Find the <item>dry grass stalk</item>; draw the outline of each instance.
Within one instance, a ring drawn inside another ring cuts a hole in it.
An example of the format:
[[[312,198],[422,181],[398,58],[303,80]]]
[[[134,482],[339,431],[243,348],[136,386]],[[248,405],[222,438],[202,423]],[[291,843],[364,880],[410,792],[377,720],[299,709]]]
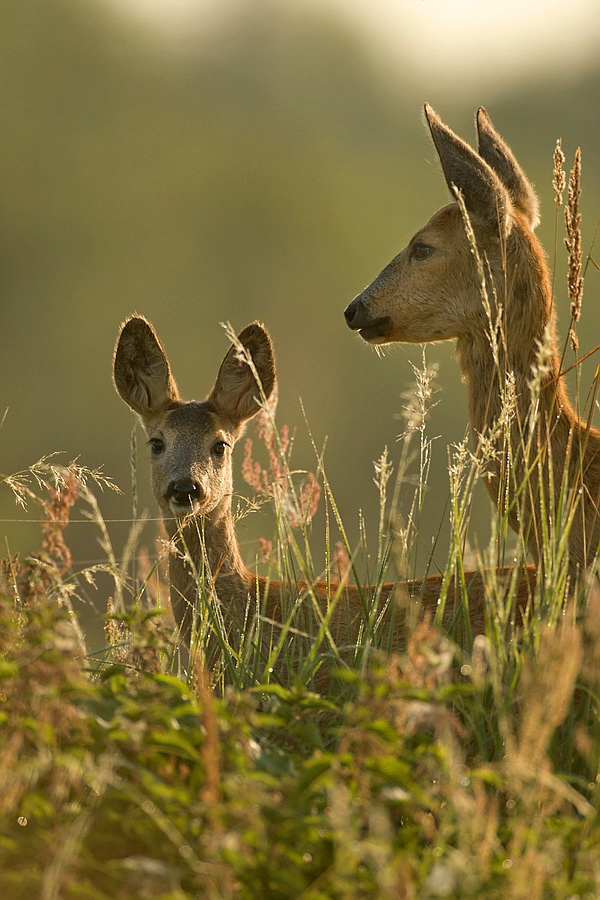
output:
[[[576,323],[580,319],[583,293],[582,259],[581,238],[581,215],[579,209],[579,203],[581,191],[581,153],[579,147],[575,154],[574,164],[569,176],[567,205],[565,207],[565,215],[566,233],[565,242],[568,253],[568,294],[571,305],[570,309],[572,321]],[[572,337],[573,346],[576,347]]]
[[[522,711],[516,751],[515,764],[533,772],[543,767],[547,758],[547,750],[554,731],[564,721],[572,702],[576,681],[583,661],[583,642],[580,629],[565,622],[560,627],[540,626],[540,645],[536,658],[527,660],[521,679],[522,699]]]
[[[49,484],[45,484],[50,499],[42,502],[45,515],[45,519],[42,525],[43,538],[42,547],[44,552],[54,560],[61,575],[65,574],[70,569],[72,562],[71,552],[65,541],[63,533],[69,522],[70,511],[79,496],[79,487],[76,475],[72,472],[66,476],[64,483],[55,489]]]
[[[59,587],[61,595],[65,594],[61,580],[71,568],[72,558],[63,533],[69,523],[70,511],[78,498],[80,486],[76,474],[72,472],[66,472],[61,480],[54,486],[44,480],[43,485],[49,495],[49,499],[35,498],[44,511],[44,519],[42,523],[42,552],[37,556],[33,556],[19,566],[16,582],[21,599],[26,602],[34,597],[42,597]]]
[[[166,557],[162,550],[162,544],[158,538],[155,543],[156,556],[152,558],[146,546],[138,547],[136,558],[136,573],[138,582],[141,586],[147,598],[149,606],[160,607],[162,601],[168,597],[168,590]]]
[[[488,289],[489,280],[486,276],[486,267],[484,267],[484,260],[480,252],[475,234],[463,194],[456,185],[452,185],[464,225],[466,235],[470,250],[475,262],[481,297],[487,321],[487,334],[495,365],[500,373],[499,338],[502,332],[502,305],[498,301],[493,281],[491,283],[492,293],[496,302],[496,313],[494,317]],[[489,263],[486,259],[487,268],[489,276]]]
[[[106,610],[106,616],[104,624],[104,631],[109,651],[109,657],[121,664],[125,664],[130,661],[131,649],[131,637],[129,632],[122,622],[118,621],[116,605],[112,596],[107,599]]]
[[[289,524],[294,528],[298,528],[309,525],[317,511],[321,494],[321,488],[314,473],[307,472],[299,494],[292,485],[292,471],[289,465],[289,454],[291,447],[289,428],[285,423],[277,432],[274,423],[274,413],[277,400],[276,395],[274,400],[270,397],[268,408],[261,409],[255,420],[256,434],[266,449],[269,462],[269,470],[264,469],[260,463],[253,458],[253,442],[251,438],[246,439],[244,447],[244,457],[242,465],[242,476],[248,485],[260,495],[276,498]]]
[[[565,157],[562,148],[562,142],[560,138],[557,140],[553,156],[553,179],[552,183],[555,194],[555,202],[558,207],[563,204],[563,194],[566,182],[564,170]]]

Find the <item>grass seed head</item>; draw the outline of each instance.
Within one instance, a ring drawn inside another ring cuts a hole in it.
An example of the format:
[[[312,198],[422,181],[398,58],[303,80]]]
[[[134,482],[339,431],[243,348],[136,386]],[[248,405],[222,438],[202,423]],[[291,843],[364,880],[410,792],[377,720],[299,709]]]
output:
[[[552,185],[555,192],[555,202],[558,208],[563,202],[563,194],[566,182],[564,169],[565,157],[562,148],[562,142],[560,138],[557,140],[553,156],[553,162],[554,164]]]
[[[581,153],[579,147],[575,154],[574,164],[569,176],[568,191],[568,199],[565,208],[566,235],[565,242],[568,253],[568,294],[571,305],[571,319],[576,322],[580,320],[583,291],[581,236],[581,216],[579,208],[579,203],[581,191]]]

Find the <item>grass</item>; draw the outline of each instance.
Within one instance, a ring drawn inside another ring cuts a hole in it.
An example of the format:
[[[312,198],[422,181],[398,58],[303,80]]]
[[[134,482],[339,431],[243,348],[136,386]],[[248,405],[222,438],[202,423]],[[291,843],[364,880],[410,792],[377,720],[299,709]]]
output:
[[[72,606],[73,584],[63,532],[76,492],[97,520],[100,509],[92,493],[67,468],[42,504],[47,517],[41,553],[33,559],[5,561],[1,605],[0,886],[8,898],[199,897],[221,898],[596,897],[600,880],[598,676],[600,669],[600,595],[586,584],[572,607],[563,589],[541,584],[533,598],[534,616],[518,630],[490,575],[488,631],[459,647],[427,621],[409,626],[404,652],[390,658],[385,651],[385,633],[366,609],[364,631],[352,657],[326,639],[317,653],[306,639],[299,606],[293,603],[268,660],[259,653],[260,597],[248,612],[248,627],[241,642],[234,643],[208,594],[201,606],[196,669],[188,684],[174,676],[173,630],[158,608],[165,605],[165,588],[154,565],[134,583],[128,571],[135,541],[131,539],[122,565],[108,546],[106,568],[115,578],[104,652],[88,657]],[[275,498],[277,528],[266,567],[291,583],[316,571],[308,552],[308,515],[296,530]],[[458,540],[464,533],[463,514],[476,479],[463,447],[454,454],[453,526]],[[382,581],[399,529],[383,526],[373,576]],[[321,695],[310,689],[316,671],[330,657],[340,664]],[[384,507],[391,482],[386,458],[379,462],[379,488]],[[338,512],[323,473],[331,531]],[[357,573],[362,547],[344,563]],[[333,538],[328,528],[326,542],[331,562]],[[449,570],[457,565],[456,547],[450,553]]]
[[[538,579],[525,623],[515,617],[516,580],[507,593],[498,585],[494,567],[505,559],[525,559],[526,535],[509,533],[506,514],[493,514],[491,542],[476,554],[486,580],[486,634],[468,632],[468,580],[463,567],[473,492],[485,473],[485,447],[476,459],[465,441],[449,451],[451,537],[440,607],[453,575],[462,587],[458,620],[447,635],[415,613],[400,592],[394,600],[406,635],[400,653],[388,654],[389,623],[376,604],[383,579],[412,574],[432,449],[425,426],[434,395],[434,374],[423,360],[412,395],[405,397],[405,422],[395,470],[387,450],[375,464],[375,480],[380,502],[379,528],[372,554],[363,527],[358,547],[351,546],[326,474],[323,452],[315,447],[316,473],[297,472],[292,465],[293,439],[266,408],[253,444],[246,445],[242,470],[256,497],[239,503],[239,516],[268,501],[274,510],[274,534],[261,542],[260,571],[289,585],[288,605],[277,628],[263,618],[260,592],[249,601],[243,634],[231,634],[207,572],[198,569],[199,604],[191,672],[181,678],[163,571],[165,545],[154,558],[141,545],[143,523],[136,520],[122,553],[113,548],[94,485],[107,483],[101,474],[47,459],[1,483],[21,501],[38,504],[44,516],[39,554],[3,560],[0,583],[0,891],[9,899],[80,900],[163,898],[349,900],[415,898],[509,898],[583,900],[600,896],[600,590],[594,573],[576,588],[566,578],[565,540],[573,515],[567,504],[548,515],[543,578]],[[101,571],[113,579],[102,651],[89,653],[74,607],[79,588]],[[75,573],[64,533],[73,504],[79,504],[98,527],[106,562]],[[341,601],[346,578],[363,587],[363,628],[352,646],[337,645],[328,629],[333,606]],[[321,560],[313,556],[310,525],[319,502],[326,518]],[[322,613],[310,587],[319,576],[331,585],[332,606]],[[318,617],[318,639],[308,639],[308,617]],[[314,690],[323,670],[329,673],[324,689]],[[505,386],[508,422],[511,404],[509,380]]]

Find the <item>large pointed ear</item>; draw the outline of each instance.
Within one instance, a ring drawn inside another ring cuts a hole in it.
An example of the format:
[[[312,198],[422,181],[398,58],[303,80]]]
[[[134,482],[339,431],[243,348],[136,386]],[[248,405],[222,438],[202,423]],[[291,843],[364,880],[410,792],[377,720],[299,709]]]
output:
[[[222,363],[213,390],[207,399],[224,415],[236,424],[240,424],[253,416],[259,411],[261,397],[268,401],[275,387],[275,362],[272,344],[267,331],[259,323],[253,323],[245,328],[239,335],[236,342],[231,346]],[[252,361],[249,365],[248,358]]]
[[[517,161],[511,150],[495,129],[485,109],[480,107],[477,113],[477,125],[479,144],[478,148],[479,154],[495,172],[508,191],[513,205],[518,210],[525,216],[531,228],[535,228],[539,221],[539,206],[538,199],[532,186]]]
[[[424,104],[425,117],[440,159],[445,178],[454,199],[456,187],[461,192],[469,215],[474,220],[473,225],[483,226],[497,235],[505,232],[509,196],[501,181],[485,160],[475,152],[472,148],[449,129],[429,105]]]
[[[117,341],[114,358],[114,381],[117,391],[130,408],[144,419],[179,400],[179,394],[163,347],[150,323],[142,317],[133,316],[123,324]]]

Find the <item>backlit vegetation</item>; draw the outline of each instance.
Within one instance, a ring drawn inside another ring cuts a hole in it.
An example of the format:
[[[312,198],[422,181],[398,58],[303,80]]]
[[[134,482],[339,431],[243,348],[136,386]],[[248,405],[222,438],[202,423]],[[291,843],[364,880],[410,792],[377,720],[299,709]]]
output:
[[[310,603],[292,603],[278,638],[264,655],[260,597],[249,603],[243,635],[228,634],[215,597],[201,579],[193,662],[187,675],[180,670],[161,565],[169,549],[159,540],[156,554],[142,548],[142,522],[135,520],[125,549],[114,549],[101,512],[104,477],[76,465],[60,467],[48,459],[0,484],[23,502],[43,510],[41,549],[35,556],[3,560],[0,604],[0,889],[9,898],[247,898],[337,900],[372,898],[596,898],[600,891],[599,761],[600,593],[594,572],[577,586],[569,582],[564,551],[570,518],[549,524],[543,579],[538,579],[524,624],[514,614],[514,590],[504,596],[493,573],[499,558],[525,559],[525,537],[511,534],[495,512],[490,546],[469,548],[469,514],[474,488],[486,474],[485,461],[470,454],[467,441],[449,449],[451,546],[444,575],[446,584],[456,576],[467,605],[464,559],[469,552],[486,573],[486,634],[470,635],[465,608],[447,634],[394,597],[407,622],[402,652],[389,656],[380,620],[365,607],[364,627],[351,653],[328,638],[317,646],[306,637]],[[261,572],[293,584],[318,578],[374,584],[412,574],[419,527],[432,451],[426,420],[434,395],[434,376],[424,360],[413,395],[405,398],[405,419],[395,465],[386,451],[374,466],[381,524],[373,542],[362,527],[359,546],[350,546],[326,473],[325,454],[317,446],[311,475],[292,463],[293,440],[267,409],[238,464],[257,495],[249,502],[239,499],[239,517],[265,502],[274,510],[274,529],[250,552]],[[103,649],[89,650],[72,603],[82,585],[100,577],[112,579]],[[106,561],[75,572],[65,533],[73,506],[96,522]],[[325,516],[324,550],[318,560],[308,539],[314,514]],[[331,673],[325,690],[314,692],[315,677],[323,666]]]

